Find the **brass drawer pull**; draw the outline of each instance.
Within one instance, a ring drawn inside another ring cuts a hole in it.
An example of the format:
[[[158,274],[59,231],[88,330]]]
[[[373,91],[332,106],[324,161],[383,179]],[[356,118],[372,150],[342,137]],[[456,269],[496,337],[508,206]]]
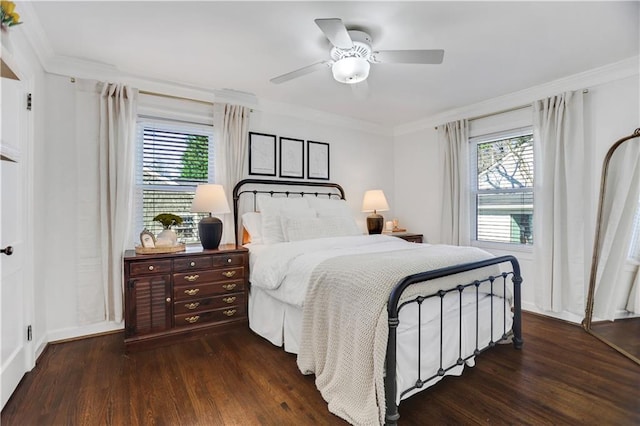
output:
[[[227,271],[222,273],[225,277],[229,278],[233,277],[236,273],[235,269],[234,271]]]
[[[190,282],[192,282],[196,281],[199,277],[199,276],[200,275],[197,274],[193,275],[185,276],[184,279]]]
[[[190,310],[196,309],[200,304],[199,302],[193,302],[191,303],[185,304],[185,307]]]
[[[190,296],[194,296],[195,295],[199,292],[199,288],[194,288],[196,289],[188,289],[184,291],[184,293]]]
[[[191,324],[197,322],[199,320],[200,316],[196,315],[197,316],[186,317],[185,320],[186,321]]]
[[[230,284],[224,284],[222,287],[226,290],[233,290],[236,286],[235,282]]]
[[[237,311],[235,310],[237,309],[232,309],[224,311],[223,310],[223,314],[229,317],[233,316]]]
[[[222,299],[225,303],[231,304],[232,303],[236,300],[236,296],[229,296],[231,297],[226,297]]]

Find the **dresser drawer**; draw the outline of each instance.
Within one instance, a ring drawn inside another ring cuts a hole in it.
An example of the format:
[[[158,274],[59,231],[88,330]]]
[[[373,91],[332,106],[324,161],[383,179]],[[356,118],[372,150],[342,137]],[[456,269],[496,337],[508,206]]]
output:
[[[130,262],[130,276],[135,276],[151,274],[171,273],[171,260],[149,260],[151,261]]]
[[[234,280],[236,281],[221,282],[215,283],[195,284],[178,286],[174,286],[174,299],[176,302],[181,300],[190,299],[194,300],[209,296],[240,292],[244,290],[244,280]]]
[[[245,305],[236,305],[219,309],[197,313],[189,313],[175,316],[175,327],[181,327],[190,326],[203,323],[211,323],[228,321],[236,319],[236,318],[245,316]]]
[[[234,268],[215,269],[203,271],[196,271],[189,273],[184,273],[174,274],[174,284],[175,286],[215,282],[242,279],[244,278],[244,268],[238,267]]]
[[[175,272],[188,271],[200,269],[211,269],[213,266],[213,258],[210,256],[194,256],[192,257],[186,257],[174,260],[173,262]]]
[[[184,338],[239,329],[247,325],[248,280],[249,274],[248,249],[232,245],[223,245],[217,250],[201,250],[197,247],[187,247],[185,251],[176,253],[141,254],[129,249],[125,252],[123,269],[125,286],[124,290],[125,346],[127,350],[139,350],[177,342]]]
[[[245,256],[241,254],[228,254],[226,255],[217,255],[213,257],[213,266],[216,267],[239,266],[244,266],[244,260]]]
[[[234,293],[205,298],[183,300],[183,301],[174,303],[174,312],[176,315],[188,313],[195,313],[215,309],[238,305],[245,305],[244,293]]]

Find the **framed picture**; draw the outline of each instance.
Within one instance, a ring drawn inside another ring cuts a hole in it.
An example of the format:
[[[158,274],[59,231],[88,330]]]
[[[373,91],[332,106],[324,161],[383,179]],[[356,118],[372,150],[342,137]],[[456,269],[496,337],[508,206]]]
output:
[[[249,175],[276,176],[276,136],[274,135],[250,132],[249,135]]]
[[[329,144],[321,142],[307,141],[307,177],[310,179],[316,179],[329,180],[330,176],[329,171],[330,162],[329,161]]]
[[[147,248],[155,248],[155,237],[149,230],[145,228],[141,233],[140,235],[140,239],[142,247]]]
[[[304,140],[280,137],[280,153],[279,176],[281,177],[296,178],[304,178]]]

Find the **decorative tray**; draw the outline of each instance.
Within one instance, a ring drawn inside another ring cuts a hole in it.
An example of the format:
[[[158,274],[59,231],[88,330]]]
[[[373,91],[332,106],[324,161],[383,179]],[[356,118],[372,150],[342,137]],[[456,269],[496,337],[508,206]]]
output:
[[[186,250],[186,246],[183,242],[173,246],[164,246],[151,248],[147,248],[142,246],[135,246],[135,250],[136,254],[153,254],[172,253],[184,251]]]

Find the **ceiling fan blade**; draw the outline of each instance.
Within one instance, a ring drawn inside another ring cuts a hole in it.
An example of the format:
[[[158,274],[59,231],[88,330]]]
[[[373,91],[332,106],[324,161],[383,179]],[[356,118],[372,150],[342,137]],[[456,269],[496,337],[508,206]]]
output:
[[[319,62],[299,69],[279,76],[271,79],[270,81],[275,84],[279,84],[296,78],[301,76],[306,75],[321,69],[329,67],[333,62],[329,60]]]
[[[418,64],[441,64],[443,60],[444,50],[440,49],[436,49],[432,50],[392,50],[376,51],[372,53],[372,62],[377,63],[395,63]]]
[[[315,19],[315,22],[325,35],[330,42],[335,46],[342,49],[349,49],[353,47],[353,43],[351,38],[348,33],[348,32],[341,19],[337,18],[328,18],[326,19]]]

